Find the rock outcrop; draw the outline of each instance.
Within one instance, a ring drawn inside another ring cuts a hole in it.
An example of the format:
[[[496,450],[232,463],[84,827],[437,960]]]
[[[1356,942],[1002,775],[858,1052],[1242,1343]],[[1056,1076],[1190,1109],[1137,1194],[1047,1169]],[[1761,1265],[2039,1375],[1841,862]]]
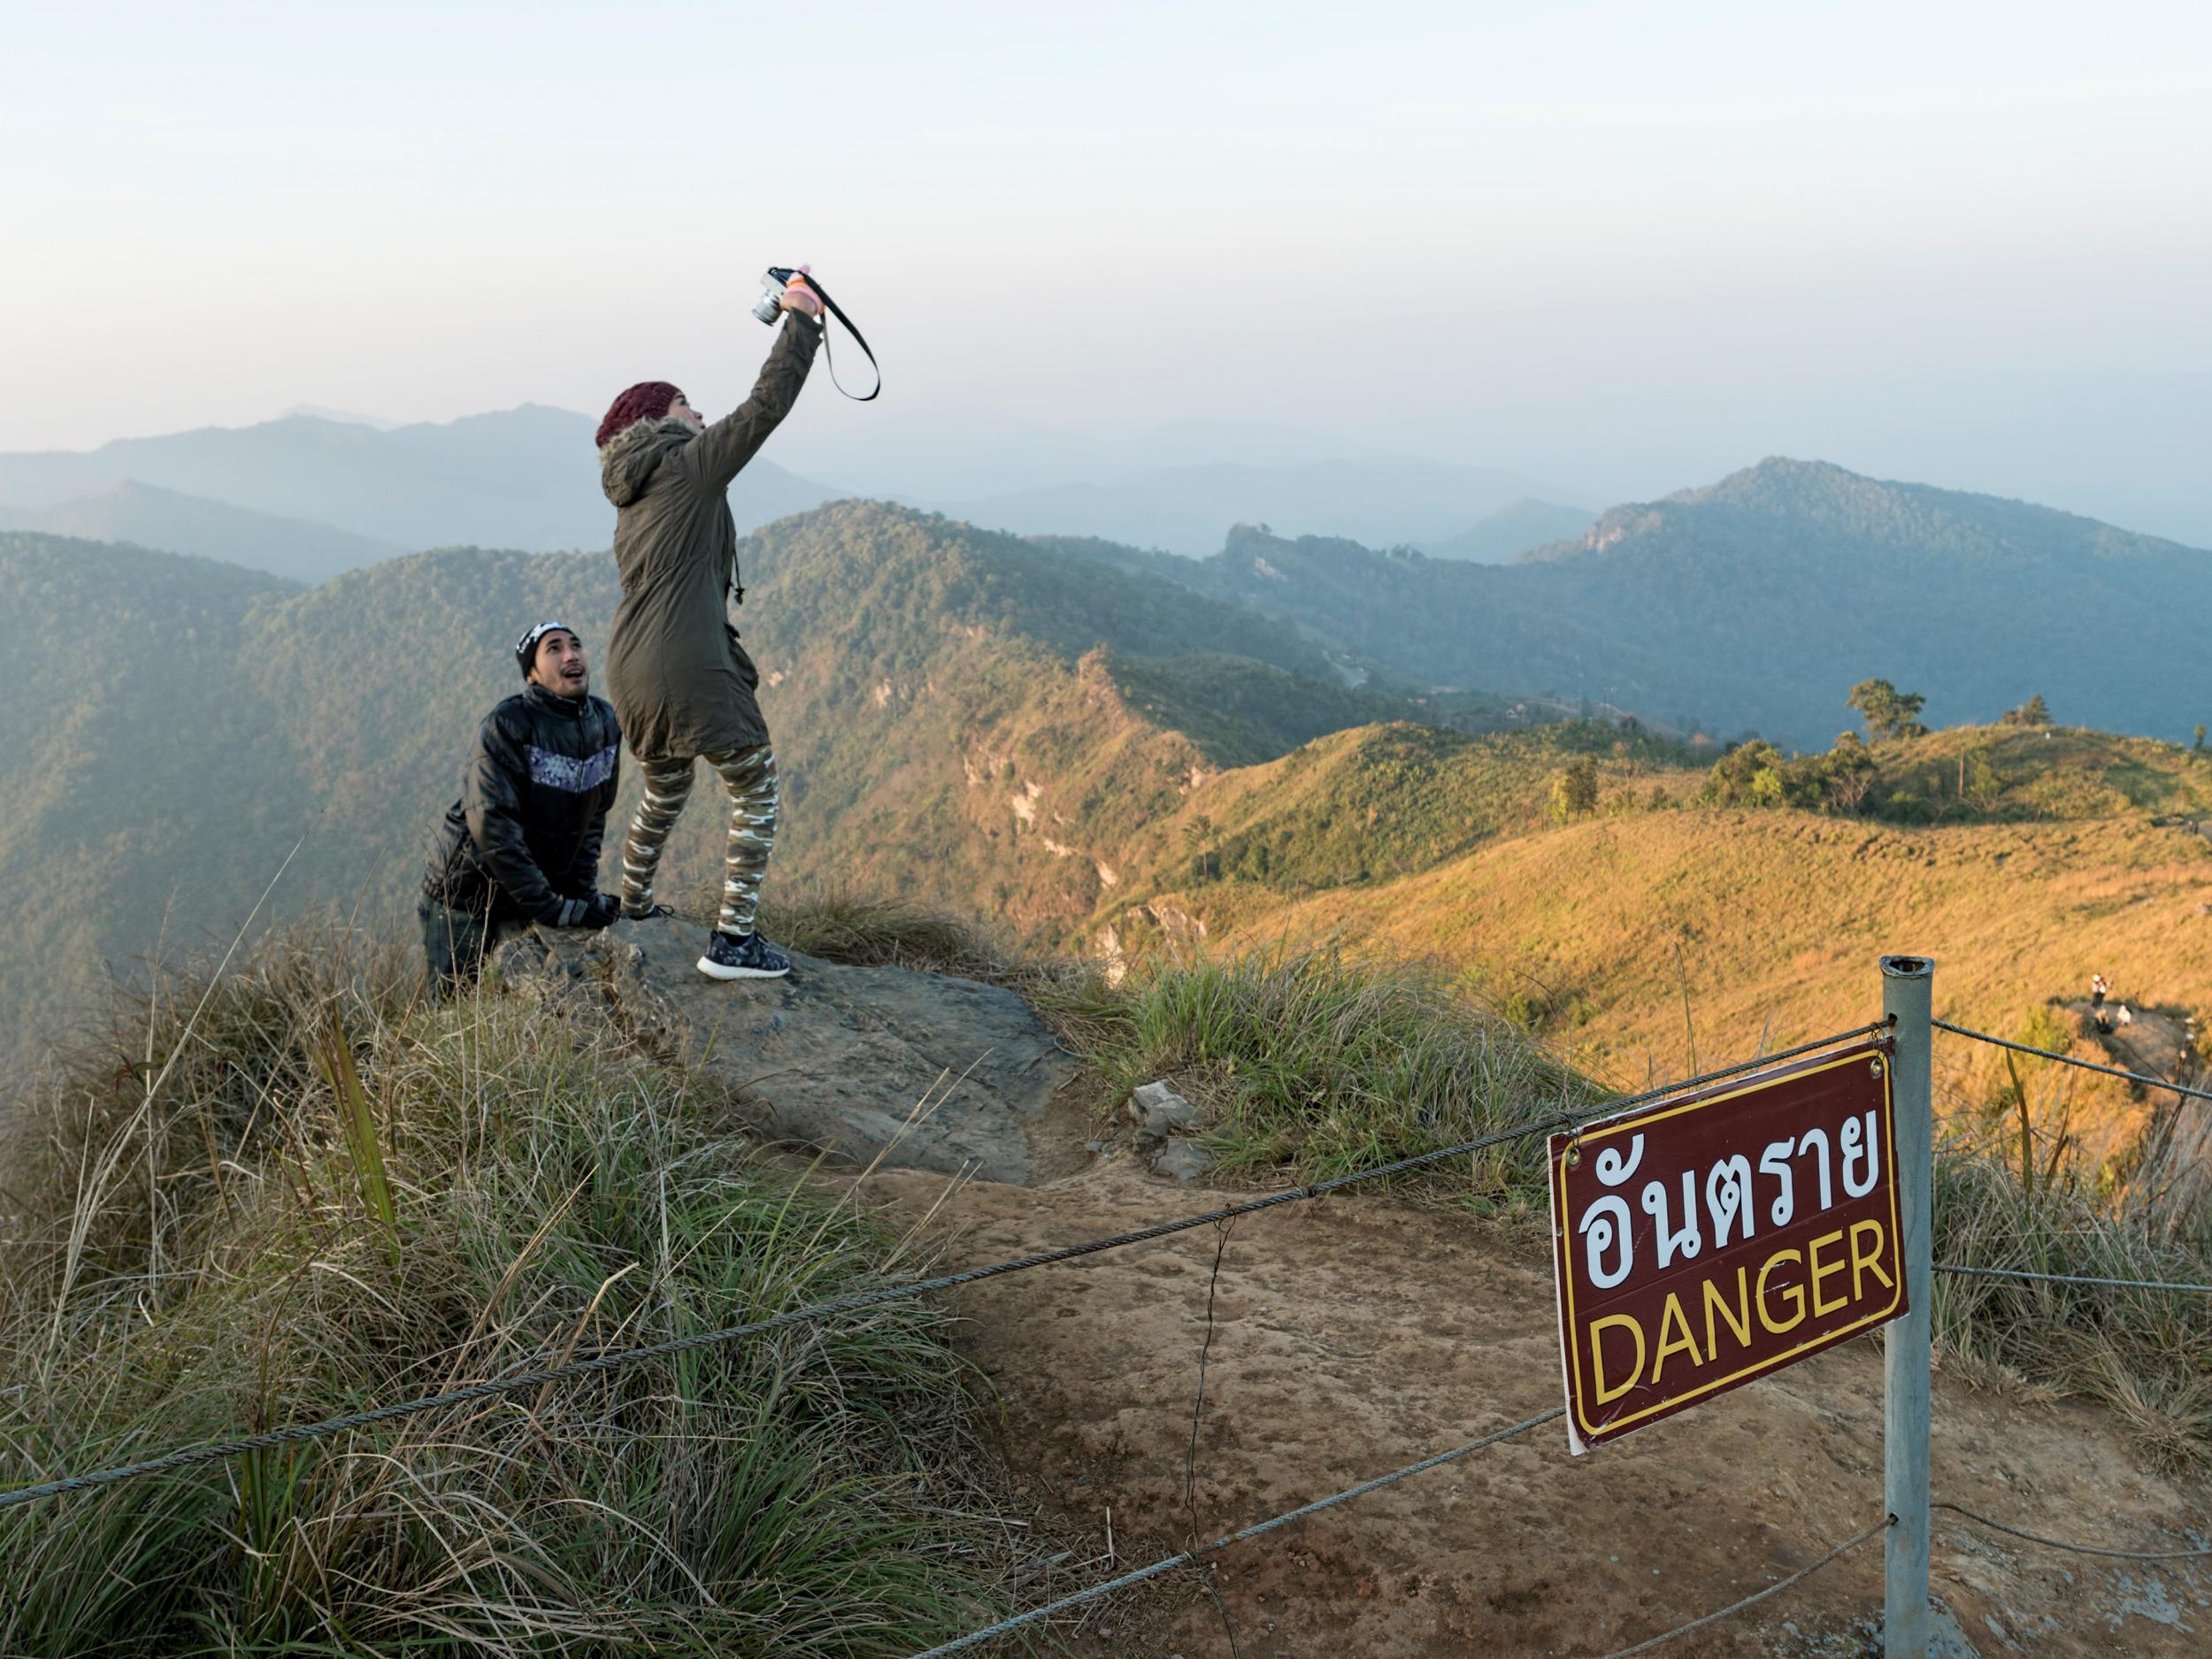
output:
[[[618,924],[601,933],[528,933],[501,949],[496,971],[549,996],[607,1006],[625,1030],[723,1091],[764,1135],[844,1156],[1025,1185],[1039,1178],[1044,1118],[1056,1095],[1079,1069],[1033,1011],[1010,991],[970,979],[889,968],[846,966],[794,953],[794,973],[783,980],[710,981],[695,972],[701,930],[670,918]]]

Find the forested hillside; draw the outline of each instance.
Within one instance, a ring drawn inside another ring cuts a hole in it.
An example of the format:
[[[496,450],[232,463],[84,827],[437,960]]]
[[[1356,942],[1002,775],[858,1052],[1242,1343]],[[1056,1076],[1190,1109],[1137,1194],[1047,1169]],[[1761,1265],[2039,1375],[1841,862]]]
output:
[[[618,591],[610,557],[449,549],[396,559],[309,589],[208,561],[21,533],[0,535],[0,642],[23,673],[26,735],[1,758],[0,879],[19,900],[10,931],[19,945],[0,966],[0,1028],[15,1059],[69,1029],[93,979],[151,950],[223,942],[290,856],[266,916],[333,904],[381,921],[404,914],[433,821],[457,790],[466,744],[487,708],[518,687],[511,641],[531,621],[560,616],[602,652]],[[1002,918],[1036,937],[1080,922],[1115,879],[1114,848],[1210,772],[1277,755],[1322,731],[1415,711],[1384,691],[1348,689],[1326,655],[1279,624],[1155,580],[893,507],[852,503],[789,518],[745,543],[744,635],[768,680],[762,693],[785,765],[787,811],[780,876],[833,870]],[[718,860],[723,813],[704,787],[671,851],[667,884],[703,880]]]
[[[235,897],[275,866],[258,866],[258,850],[295,837],[309,814],[298,772],[246,681],[244,645],[252,609],[296,591],[275,579],[211,561],[21,533],[0,534],[0,649],[11,670],[15,729],[0,753],[0,879],[9,897],[11,949],[0,961],[0,1057],[17,1061],[65,1026],[101,964],[245,912]]]
[[[1145,567],[1294,622],[1313,638],[1423,682],[1593,699],[1683,727],[1699,725],[1727,736],[1752,727],[1787,746],[1822,747],[1846,721],[1839,691],[1872,675],[1915,686],[1941,723],[1985,720],[2040,692],[2068,722],[2174,738],[2212,713],[2212,681],[2199,648],[2202,618],[2212,614],[2212,554],[2018,502],[1865,479],[1824,465],[1772,459],[1703,489],[1608,511],[1581,541],[1553,545],[1509,566],[1486,566],[1313,537],[1287,541],[1247,526],[1217,557],[1195,565],[1151,559]]]

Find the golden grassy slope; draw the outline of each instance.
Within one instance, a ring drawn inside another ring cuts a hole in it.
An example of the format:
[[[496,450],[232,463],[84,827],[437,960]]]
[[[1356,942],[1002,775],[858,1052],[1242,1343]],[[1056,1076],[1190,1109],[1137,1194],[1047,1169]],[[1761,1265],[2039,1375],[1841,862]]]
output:
[[[1938,1016],[2008,1035],[2055,999],[2080,995],[2093,970],[2109,974],[2120,996],[2162,1006],[2212,1010],[2211,843],[2192,832],[2133,818],[1907,829],[1801,813],[1688,810],[1601,819],[1501,841],[1410,879],[1309,896],[1242,926],[1240,935],[1337,933],[1357,948],[1448,961],[1500,1003],[1518,994],[1544,1005],[1546,1031],[1616,1084],[1678,1074],[1691,1064],[1682,995],[1686,985],[1699,1061],[1709,1064],[1859,1024],[1879,1013],[1878,956],[1893,950],[1934,954]],[[1948,1079],[1970,1099],[1985,1094],[1987,1053],[1953,1057]]]
[[[2212,1005],[2212,848],[2190,820],[2212,817],[2212,765],[2170,743],[2062,729],[1960,727],[1876,749],[1881,790],[1906,790],[1943,822],[1922,825],[1785,809],[1737,810],[1694,805],[1705,767],[1583,729],[1477,739],[1399,726],[1336,733],[1270,764],[1213,774],[1123,850],[1133,879],[1095,919],[1125,922],[1136,906],[1168,904],[1204,921],[1214,941],[1334,934],[1381,951],[1443,960],[1468,972],[1497,1002],[1514,995],[1597,1057],[1674,1071],[1688,1061],[1681,996],[1686,983],[1702,1059],[1868,1018],[1879,995],[1874,959],[1885,950],[1916,950],[1939,956],[1939,1012],[2010,1033],[2033,1010],[2084,993],[2093,970],[2110,974],[2121,996],[2163,1006]],[[1597,763],[1599,813],[1555,828],[1545,810],[1551,778],[1578,752]],[[1302,838],[1264,873],[1238,862],[1238,843],[1289,825]],[[1970,805],[1955,784],[1980,758],[2001,784]],[[1214,866],[1203,879],[1192,848],[1202,841]]]

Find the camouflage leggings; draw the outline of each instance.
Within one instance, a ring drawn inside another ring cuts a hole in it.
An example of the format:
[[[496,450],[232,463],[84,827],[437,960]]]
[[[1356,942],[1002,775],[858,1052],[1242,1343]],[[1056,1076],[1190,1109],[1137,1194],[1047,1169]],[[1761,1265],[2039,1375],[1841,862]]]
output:
[[[754,932],[759,890],[768,865],[777,825],[779,794],[773,749],[763,746],[706,757],[720,775],[731,795],[732,810],[718,929],[740,935]],[[694,785],[693,760],[642,762],[643,795],[628,832],[623,852],[622,902],[626,910],[641,912],[652,903],[652,883],[663,849]]]

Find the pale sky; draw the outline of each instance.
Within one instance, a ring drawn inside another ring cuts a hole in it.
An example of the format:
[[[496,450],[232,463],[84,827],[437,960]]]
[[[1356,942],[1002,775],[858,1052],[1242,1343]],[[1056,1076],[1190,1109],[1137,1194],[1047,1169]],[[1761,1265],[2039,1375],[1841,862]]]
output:
[[[933,467],[948,450],[1118,454],[1155,429],[1187,428],[1194,459],[1269,442],[1523,468],[1594,493],[1686,483],[1778,449],[1908,472],[2001,471],[2024,406],[2065,424],[2099,396],[2200,406],[2212,369],[2212,9],[2197,4],[33,4],[0,0],[1,449],[90,447],[112,437],[262,420],[300,401],[397,419],[442,419],[533,400],[595,413],[630,380],[668,377],[710,408],[742,396],[766,339],[745,313],[762,265],[810,259],[885,358],[886,399],[863,411],[813,388],[775,458],[817,477]]]

